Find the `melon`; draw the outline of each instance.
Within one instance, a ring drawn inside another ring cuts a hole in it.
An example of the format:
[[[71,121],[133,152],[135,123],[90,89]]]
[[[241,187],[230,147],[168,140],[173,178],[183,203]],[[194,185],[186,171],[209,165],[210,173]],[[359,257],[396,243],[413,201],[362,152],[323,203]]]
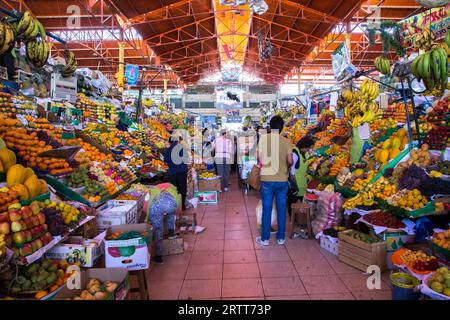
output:
[[[36,175],[32,175],[31,177],[26,180],[24,184],[27,188],[29,192],[30,196],[30,198],[33,198],[39,195],[40,195],[41,187],[41,185]]]

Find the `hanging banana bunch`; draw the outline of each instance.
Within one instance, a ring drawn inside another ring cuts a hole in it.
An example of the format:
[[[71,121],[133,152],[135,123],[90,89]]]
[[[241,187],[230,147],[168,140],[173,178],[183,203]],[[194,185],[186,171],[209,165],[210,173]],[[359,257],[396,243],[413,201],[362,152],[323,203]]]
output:
[[[14,44],[16,40],[16,32],[12,25],[10,24],[6,21],[1,21],[0,24],[0,55],[2,55],[7,52],[10,51]]]
[[[442,92],[448,88],[448,54],[444,44],[440,44],[434,46],[431,50],[420,55],[414,60],[411,66],[412,72],[418,81],[423,80],[426,88],[429,92]]]
[[[61,70],[61,75],[66,78],[72,76],[76,70],[78,66],[73,52],[71,51],[66,50],[65,53],[66,64]]]
[[[347,89],[343,91],[341,96],[345,103],[344,112],[345,117],[348,118],[353,128],[354,127],[358,127],[365,123],[369,123],[373,121],[377,115],[379,110],[377,102],[375,100],[379,94],[379,86],[373,82],[366,78],[361,85],[361,89],[359,93],[353,92]]]
[[[391,65],[389,61],[385,56],[381,55],[374,60],[374,65],[377,70],[378,71],[383,74],[386,75],[390,75],[391,71]]]
[[[429,51],[431,48],[435,43],[436,35],[435,37],[434,33],[426,29],[425,28],[422,32],[417,35],[414,41],[414,46],[416,49],[421,50]]]
[[[26,54],[29,61],[34,67],[38,68],[42,68],[46,63],[49,57],[50,53],[50,46],[46,39],[46,32],[41,22],[33,17],[30,11],[26,11],[23,15],[18,23],[16,24],[15,29],[18,35],[18,39],[24,41],[26,48]]]

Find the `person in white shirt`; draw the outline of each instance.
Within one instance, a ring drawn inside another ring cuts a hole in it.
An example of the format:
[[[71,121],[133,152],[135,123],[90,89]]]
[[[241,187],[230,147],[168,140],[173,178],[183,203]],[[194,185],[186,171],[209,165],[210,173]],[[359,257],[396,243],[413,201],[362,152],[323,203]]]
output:
[[[213,143],[213,145],[215,152],[215,161],[218,175],[222,177],[221,182],[221,187],[222,191],[228,191],[230,173],[231,165],[234,161],[234,151],[233,142],[225,135],[227,134],[226,130],[221,130],[221,136],[216,139]]]

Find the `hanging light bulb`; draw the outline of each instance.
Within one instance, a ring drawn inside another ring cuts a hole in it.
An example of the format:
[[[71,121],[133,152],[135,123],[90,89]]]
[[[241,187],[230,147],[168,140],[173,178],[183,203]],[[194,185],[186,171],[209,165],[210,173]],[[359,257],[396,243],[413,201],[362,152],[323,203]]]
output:
[[[267,12],[268,8],[268,7],[267,3],[263,0],[249,0],[248,3],[251,10],[255,13],[259,15],[261,15]]]

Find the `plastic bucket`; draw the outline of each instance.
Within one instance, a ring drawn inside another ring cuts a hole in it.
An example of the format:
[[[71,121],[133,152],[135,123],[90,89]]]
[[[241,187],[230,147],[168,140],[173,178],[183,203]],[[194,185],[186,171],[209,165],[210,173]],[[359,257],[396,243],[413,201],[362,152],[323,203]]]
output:
[[[404,273],[392,273],[390,277],[391,282],[392,286],[392,300],[418,300],[420,296],[420,291],[416,291],[415,288],[421,283],[418,279],[411,275]]]

